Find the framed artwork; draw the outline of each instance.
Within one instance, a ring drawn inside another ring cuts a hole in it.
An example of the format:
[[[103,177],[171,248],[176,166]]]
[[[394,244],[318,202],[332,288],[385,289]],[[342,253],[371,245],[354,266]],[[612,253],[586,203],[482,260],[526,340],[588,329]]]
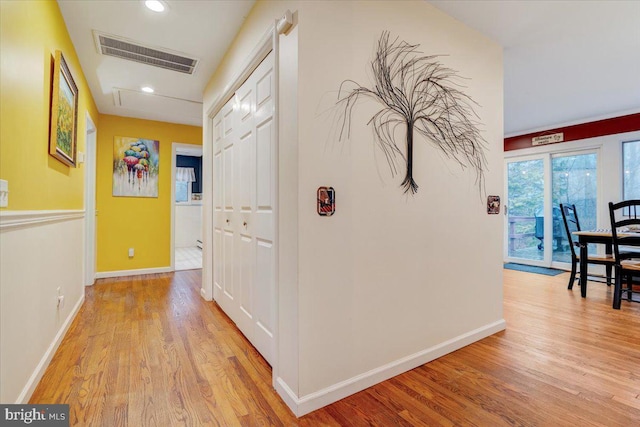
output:
[[[52,156],[69,166],[76,166],[77,137],[78,95],[78,89],[61,51],[57,50],[55,53],[53,75],[53,84],[51,94],[50,127],[49,152]]]
[[[115,136],[114,140],[113,163],[113,196],[134,197],[158,197],[159,153],[159,141],[140,138]]]
[[[317,188],[317,213],[321,216],[332,216],[335,212],[335,191],[333,187],[326,187],[325,186]]]
[[[487,199],[487,213],[490,214],[499,214],[500,212],[500,196],[488,196]]]

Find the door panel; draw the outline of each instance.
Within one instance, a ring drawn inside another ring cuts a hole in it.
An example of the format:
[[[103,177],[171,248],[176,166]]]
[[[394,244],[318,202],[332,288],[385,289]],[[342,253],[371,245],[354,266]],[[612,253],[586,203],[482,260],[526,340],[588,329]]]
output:
[[[544,159],[530,159],[532,160],[511,161],[507,163],[507,258],[518,262],[535,261],[544,262]]]
[[[223,194],[224,202],[224,210],[227,212],[233,212],[234,208],[233,201],[234,197],[234,160],[233,143],[223,149],[223,166],[224,180],[223,178],[224,186]]]
[[[214,211],[219,213],[222,209],[222,153],[219,151],[214,154],[214,160],[215,180],[216,184],[214,186]]]
[[[213,250],[214,254],[213,263],[214,272],[213,270],[214,289],[214,293],[221,296],[222,288],[222,282],[221,278],[223,261],[222,252],[222,230],[219,228],[214,228],[214,243]]]
[[[273,350],[273,326],[274,318],[271,305],[263,303],[270,300],[275,293],[274,272],[274,250],[272,242],[257,239],[256,267],[256,299],[259,303],[255,307],[255,323],[257,327],[255,337],[254,344],[261,354],[270,354]]]
[[[238,275],[237,280],[238,288],[238,301],[239,309],[238,316],[234,320],[238,327],[249,340],[253,342],[253,306],[254,302],[253,267],[255,257],[253,240],[250,236],[244,235],[240,235],[238,240],[240,245],[237,260],[237,269]]]
[[[254,143],[253,132],[249,131],[245,135],[241,136],[238,143],[239,159],[238,171],[239,179],[239,208],[241,212],[251,213],[253,204],[252,201],[252,190],[254,187],[253,183],[255,179],[253,171],[255,162],[254,157]]]
[[[224,108],[223,118],[224,126],[223,125],[224,133],[225,138],[230,135],[233,131],[234,125],[234,112],[233,103],[235,103],[234,99],[231,105],[231,108]]]
[[[273,174],[272,167],[273,163],[272,154],[273,149],[272,144],[272,121],[268,120],[257,129],[257,190],[257,208],[260,210],[272,210],[272,185],[271,178]]]
[[[267,102],[271,101],[273,86],[271,79],[272,79],[272,69],[267,69],[262,75],[256,85],[257,100],[256,105],[257,106],[256,110],[259,111],[265,106]],[[269,114],[269,111],[266,113]]]
[[[597,196],[597,155],[594,151],[589,153],[554,155],[551,160],[552,170],[552,192],[554,216],[553,239],[554,239],[552,261],[570,263],[571,255],[566,234],[559,209],[560,204],[571,204],[575,205],[581,228],[587,230],[597,228]],[[590,252],[595,253],[598,245],[589,245]]]
[[[219,303],[221,307],[231,309],[233,305],[233,236],[234,232],[229,226],[229,222],[232,211],[233,189],[225,184],[226,177],[233,175],[233,114],[232,114],[235,101],[232,97],[225,105],[220,112],[214,119],[214,139],[213,148],[214,156],[213,187],[214,195],[213,199],[214,243],[213,263],[214,267],[214,299]]]
[[[254,345],[270,363],[275,352],[275,342],[273,334],[273,326],[275,322],[275,246],[274,242],[275,228],[274,202],[276,179],[276,149],[273,123],[274,115],[273,90],[273,53],[257,68],[254,74],[256,78],[254,83],[256,96],[255,115],[254,119],[256,152],[255,169],[256,182],[255,211],[252,230],[256,241],[254,317],[255,327]]]
[[[222,261],[224,266],[223,273],[223,287],[224,293],[229,299],[233,300],[234,296],[234,274],[233,274],[235,265],[234,262],[234,255],[233,251],[234,247],[234,233],[230,231],[226,230],[223,233],[223,244]]]

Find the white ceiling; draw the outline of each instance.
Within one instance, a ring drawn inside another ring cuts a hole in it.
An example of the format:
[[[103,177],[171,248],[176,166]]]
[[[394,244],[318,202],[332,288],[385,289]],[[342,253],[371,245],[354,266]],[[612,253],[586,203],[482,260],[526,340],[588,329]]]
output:
[[[85,75],[100,113],[202,126],[202,100],[204,88],[255,2],[251,0],[205,1],[165,0],[170,9],[161,13],[153,12],[146,8],[143,0],[118,0],[114,1],[94,0],[58,0],[59,5]],[[99,54],[94,43],[93,30],[128,39],[152,47],[175,51],[200,60],[194,73],[190,75]],[[117,97],[125,107],[115,106],[113,89],[123,89]],[[141,93],[140,88],[146,85],[153,87],[156,91],[152,95]]]
[[[566,1],[465,1],[429,0],[432,4],[464,23],[482,32],[504,47],[504,118],[506,135],[514,135],[564,124],[576,123],[640,111],[640,0],[617,1],[608,0]]]
[[[588,1],[430,0],[436,7],[493,39],[504,47],[505,135],[511,135],[558,125],[640,111],[640,1]],[[101,113],[202,126],[201,102],[203,90],[255,0],[166,0],[170,10],[159,14],[146,10],[142,0],[102,1],[58,0],[63,15],[94,98]],[[193,76],[97,54],[92,30],[126,38],[151,46],[177,51],[201,60]],[[117,107],[114,102],[113,88],[123,89],[119,92],[129,108]],[[140,88],[145,85],[154,86],[155,95],[140,94]]]

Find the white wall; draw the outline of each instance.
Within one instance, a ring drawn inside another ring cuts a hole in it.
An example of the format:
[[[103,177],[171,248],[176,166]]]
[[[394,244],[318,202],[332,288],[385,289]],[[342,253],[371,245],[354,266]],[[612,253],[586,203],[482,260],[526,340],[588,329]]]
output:
[[[463,170],[418,137],[415,146],[415,178],[420,186],[417,196],[406,196],[399,187],[404,171],[392,179],[379,151],[375,158],[371,130],[367,122],[380,106],[364,100],[354,109],[351,140],[341,145],[330,133],[331,119],[321,115],[327,98],[334,97],[341,82],[347,78],[371,87],[370,65],[376,42],[384,29],[410,43],[419,43],[424,54],[447,54],[440,60],[466,78],[464,91],[480,105],[477,109],[488,146],[487,194],[502,194],[502,163],[502,48],[485,37],[451,18],[424,2],[300,2],[299,10],[299,348],[300,355],[299,396],[310,395],[363,374],[485,327],[490,334],[502,320],[502,215],[486,215],[486,201],[479,196],[472,171]],[[337,190],[337,213],[327,219],[315,213],[316,187],[329,184]]]
[[[83,211],[48,211],[20,212],[2,211],[0,218],[0,403],[26,403],[38,383],[71,321],[84,300],[83,271],[84,256],[83,251],[84,215]],[[57,308],[57,290],[59,286],[65,298],[63,308]]]
[[[194,247],[196,246],[196,241],[202,239],[202,205],[180,205],[176,204],[175,209],[175,248]]]
[[[414,197],[404,195],[399,187],[403,171],[393,179],[374,153],[371,129],[365,124],[376,110],[376,104],[362,102],[355,111],[350,142],[338,143],[331,137],[332,120],[322,112],[333,104],[340,82],[349,78],[370,86],[367,68],[381,31],[387,30],[411,43],[420,43],[425,54],[446,54],[442,61],[468,79],[464,91],[480,104],[477,110],[488,145],[486,183],[487,195],[503,193],[502,161],[502,48],[422,1],[390,2],[272,2],[257,2],[230,50],[205,91],[204,109],[206,113],[225,90],[268,27],[288,9],[297,13],[298,25],[288,35],[280,37],[280,69],[279,212],[279,306],[278,355],[274,370],[277,390],[298,416],[505,328],[502,313],[502,215],[486,215],[486,201],[480,197],[472,171],[462,170],[419,138],[416,143],[414,165],[420,192]],[[316,214],[316,188],[327,184],[337,190],[337,214],[325,219]],[[205,164],[211,164],[210,121],[205,127]],[[211,264],[206,261],[203,295],[209,295]],[[205,212],[206,240],[210,239],[211,215]]]

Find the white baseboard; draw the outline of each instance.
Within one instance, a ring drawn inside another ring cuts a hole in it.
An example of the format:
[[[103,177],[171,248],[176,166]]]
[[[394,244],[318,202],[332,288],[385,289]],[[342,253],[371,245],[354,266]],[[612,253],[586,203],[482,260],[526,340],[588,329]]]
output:
[[[70,313],[42,358],[17,399],[15,403],[18,404],[26,404],[28,402],[45,372],[54,355],[62,341],[71,324],[81,307],[85,299],[84,292]]]
[[[175,271],[170,267],[161,267],[157,268],[140,269],[130,270],[111,271],[105,272],[96,272],[96,279],[105,278],[121,277],[139,275],[155,274],[160,273],[165,273]]]
[[[202,298],[207,301],[212,301],[212,297],[211,297],[207,295],[207,291],[203,288],[201,288],[200,293]]]
[[[282,378],[278,377],[275,382],[275,388],[277,392],[282,399],[285,403],[292,411],[298,418],[305,414],[299,414],[298,410],[300,405],[301,400],[297,397],[295,392],[286,384]]]
[[[469,332],[437,345],[392,362],[305,396],[298,398],[288,385],[280,378],[276,378],[276,390],[281,397],[298,418],[302,416],[386,380],[415,368],[505,329],[507,324],[503,319]]]

